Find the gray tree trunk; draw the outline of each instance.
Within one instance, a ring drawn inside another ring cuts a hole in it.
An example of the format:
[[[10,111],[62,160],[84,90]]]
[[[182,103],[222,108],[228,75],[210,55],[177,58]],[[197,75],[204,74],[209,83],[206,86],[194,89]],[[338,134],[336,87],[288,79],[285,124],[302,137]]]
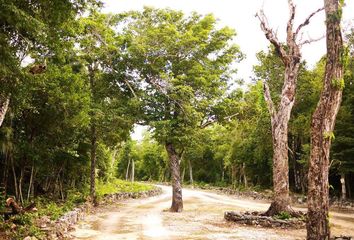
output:
[[[170,163],[171,170],[172,186],[172,192],[173,190],[172,199],[172,204],[170,210],[172,212],[182,212],[183,210],[182,188],[181,186],[180,171],[179,158],[177,153],[172,143],[166,143],[165,147],[167,151]]]
[[[317,107],[312,117],[311,128],[311,147],[308,178],[308,211],[307,234],[307,239],[312,240],[322,240],[330,238],[329,215],[329,182],[328,177],[330,160],[329,162],[331,141],[333,137],[333,131],[337,114],[339,109],[342,97],[343,68],[342,62],[344,51],[340,24],[341,18],[341,7],[338,0],[324,0],[326,16],[326,23],[327,55],[324,79],[323,80],[323,87]]]

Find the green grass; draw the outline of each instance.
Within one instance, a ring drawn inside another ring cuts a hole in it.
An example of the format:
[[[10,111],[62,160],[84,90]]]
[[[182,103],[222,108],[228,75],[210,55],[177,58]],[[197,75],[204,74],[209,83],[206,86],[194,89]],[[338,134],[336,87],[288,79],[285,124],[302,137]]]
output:
[[[97,185],[97,194],[100,198],[100,196],[104,196],[105,194],[109,194],[123,192],[139,192],[151,190],[154,188],[152,185],[134,182],[130,182],[118,179],[115,179],[107,183],[103,182],[98,182]]]

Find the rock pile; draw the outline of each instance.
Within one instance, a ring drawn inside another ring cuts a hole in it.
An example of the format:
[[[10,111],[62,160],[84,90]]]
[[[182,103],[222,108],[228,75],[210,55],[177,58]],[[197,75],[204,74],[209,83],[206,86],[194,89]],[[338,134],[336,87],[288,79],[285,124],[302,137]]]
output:
[[[281,219],[274,217],[264,216],[262,215],[258,212],[239,212],[229,211],[224,213],[224,218],[228,221],[230,221],[235,222],[240,224],[258,226],[274,228],[301,228],[305,227],[306,223],[304,219],[294,218],[286,219]]]

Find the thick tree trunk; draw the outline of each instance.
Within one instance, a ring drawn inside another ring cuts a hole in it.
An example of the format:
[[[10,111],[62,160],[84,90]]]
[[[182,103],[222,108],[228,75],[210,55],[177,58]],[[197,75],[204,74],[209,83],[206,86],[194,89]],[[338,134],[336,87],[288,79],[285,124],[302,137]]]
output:
[[[92,202],[95,204],[97,203],[96,194],[96,188],[95,184],[96,174],[96,159],[97,141],[97,136],[96,127],[93,123],[91,126],[91,157],[90,155],[91,161],[90,180],[90,194]]]
[[[274,198],[270,207],[265,214],[269,216],[277,215],[282,212],[287,212],[292,211],[289,206],[290,205],[289,192],[289,176],[288,153],[288,125],[291,113],[295,100],[295,91],[298,72],[300,64],[299,59],[293,59],[286,67],[282,92],[281,99],[279,106],[278,111],[275,110],[270,97],[270,92],[268,87],[265,83],[264,90],[265,98],[268,104],[268,108],[271,116],[271,121],[273,145],[273,178]]]
[[[194,184],[193,179],[193,171],[191,162],[190,158],[188,158],[188,162],[189,172],[190,184],[193,185]]]
[[[170,163],[171,170],[172,186],[173,193],[172,200],[172,204],[170,210],[172,212],[182,212],[183,210],[182,188],[181,186],[180,171],[179,158],[177,153],[172,143],[166,143],[165,147],[167,151]]]
[[[322,240],[330,238],[329,217],[329,182],[328,178],[329,170],[329,162],[331,141],[333,137],[333,131],[337,114],[340,106],[342,96],[343,70],[342,62],[343,56],[343,44],[340,25],[341,17],[341,6],[338,0],[324,0],[326,16],[326,22],[327,56],[323,87],[317,107],[312,117],[311,128],[311,148],[308,179],[308,212],[307,235],[307,239],[312,240]]]
[[[0,97],[0,127],[1,127],[5,117],[7,111],[9,106],[10,100],[11,99],[7,98],[4,99]]]

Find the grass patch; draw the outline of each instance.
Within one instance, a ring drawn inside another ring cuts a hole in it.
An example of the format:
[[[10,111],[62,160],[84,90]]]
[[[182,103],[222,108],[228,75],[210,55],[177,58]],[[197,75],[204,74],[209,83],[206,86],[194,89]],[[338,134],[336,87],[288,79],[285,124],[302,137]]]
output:
[[[146,184],[135,182],[131,182],[118,179],[115,179],[107,183],[103,182],[98,182],[97,185],[97,194],[100,198],[100,196],[104,196],[105,194],[109,194],[123,192],[139,192],[146,191],[154,189],[154,186]]]

